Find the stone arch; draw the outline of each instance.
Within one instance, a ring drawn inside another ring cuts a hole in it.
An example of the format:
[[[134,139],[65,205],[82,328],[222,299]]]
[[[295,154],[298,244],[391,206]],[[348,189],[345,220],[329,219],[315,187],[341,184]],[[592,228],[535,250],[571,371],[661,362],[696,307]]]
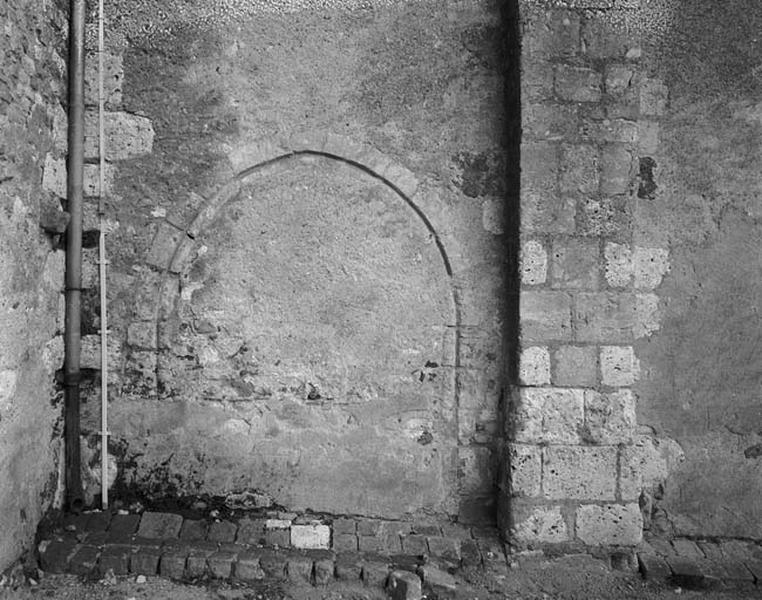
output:
[[[384,154],[372,148],[332,134],[315,134],[294,139],[285,147],[267,141],[254,144],[238,150],[230,159],[238,173],[208,199],[196,198],[198,208],[194,216],[186,226],[179,225],[180,221],[170,215],[156,237],[150,254],[155,258],[153,264],[162,271],[162,282],[154,320],[158,356],[156,376],[157,384],[162,381],[162,352],[168,348],[172,330],[169,321],[180,303],[181,279],[194,261],[194,249],[203,233],[215,220],[226,205],[238,195],[244,185],[269,170],[288,166],[290,162],[308,157],[346,165],[372,178],[393,192],[416,216],[426,229],[436,245],[450,292],[451,316],[452,346],[448,353],[451,361],[445,376],[450,378],[450,398],[454,411],[455,430],[457,430],[460,387],[456,380],[460,359],[461,304],[446,243],[449,234],[440,235],[435,223],[427,214],[427,202],[432,203],[431,194],[421,193],[419,182],[411,172]],[[456,481],[450,492],[453,496],[448,512],[457,514],[458,486]],[[458,442],[456,433],[454,440],[456,455]],[[446,216],[440,208],[438,217]]]

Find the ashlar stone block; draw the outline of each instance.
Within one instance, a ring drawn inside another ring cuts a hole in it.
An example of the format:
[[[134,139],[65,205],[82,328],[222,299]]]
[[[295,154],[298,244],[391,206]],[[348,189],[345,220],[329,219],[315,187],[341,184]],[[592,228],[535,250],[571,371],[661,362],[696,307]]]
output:
[[[611,545],[622,546],[635,546],[642,540],[642,532],[643,524],[641,512],[637,503],[622,505],[613,504],[603,505],[586,505],[578,507],[576,516],[577,530],[577,537],[586,544],[593,546]]]
[[[550,357],[548,349],[545,347],[534,346],[523,349],[520,355],[519,374],[520,382],[524,385],[545,385],[550,383]]]
[[[596,385],[597,381],[597,362],[598,358],[596,346],[578,346],[566,345],[558,348],[554,355],[554,366],[552,378],[552,383],[557,386],[565,386],[580,387]]]
[[[551,284],[553,288],[576,289],[584,289],[593,290],[598,288],[599,264],[599,244],[597,240],[571,238],[569,239],[555,239],[552,246],[551,261]]]
[[[563,292],[535,291],[523,291],[520,296],[520,316],[521,334],[523,342],[540,341],[570,341],[572,336],[571,321],[571,297]]]
[[[562,388],[521,388],[518,408],[516,408],[514,438],[516,442],[527,443],[571,444],[580,442],[580,433],[584,420],[584,397],[583,390]]]
[[[635,401],[631,389],[621,389],[611,393],[603,393],[593,390],[585,390],[585,437],[588,442],[599,444],[615,444],[631,442],[635,433],[636,422]]]
[[[602,74],[592,69],[561,64],[556,67],[554,81],[554,90],[559,99],[576,102],[597,102],[601,99],[602,91]]]
[[[609,447],[569,446],[549,446],[543,449],[543,493],[546,498],[554,500],[565,500],[569,499],[610,501],[615,499],[617,483],[617,448],[613,446]]]
[[[538,497],[541,492],[542,460],[542,449],[536,445],[514,444],[508,444],[508,467],[510,480],[509,485],[512,496]]]
[[[292,525],[290,529],[291,541],[291,545],[296,548],[305,549],[328,549],[330,546],[330,527],[326,525],[309,524],[311,525]]]
[[[600,352],[601,380],[604,385],[615,387],[622,387],[632,385],[638,378],[640,371],[640,364],[634,353],[634,349],[630,346],[602,346]]]
[[[520,262],[521,283],[524,285],[537,285],[545,283],[547,277],[548,257],[547,253],[542,243],[536,240],[530,240],[522,244]]]
[[[511,507],[511,538],[520,544],[529,545],[548,543],[559,543],[568,541],[569,537],[568,528],[561,512],[561,506],[540,506],[521,503],[514,501]]]

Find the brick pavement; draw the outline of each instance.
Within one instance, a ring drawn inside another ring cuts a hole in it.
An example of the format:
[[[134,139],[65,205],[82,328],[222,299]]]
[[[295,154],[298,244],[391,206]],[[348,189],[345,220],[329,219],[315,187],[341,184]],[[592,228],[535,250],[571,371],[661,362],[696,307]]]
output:
[[[640,571],[646,579],[663,580],[682,587],[703,589],[719,587],[743,588],[757,586],[762,586],[762,545],[750,541],[738,540],[695,540],[684,538],[668,540],[654,538],[643,543],[637,555]]]
[[[359,580],[374,586],[386,585],[389,574],[395,570],[417,573],[425,585],[436,587],[446,580],[446,569],[495,565],[495,548],[502,548],[495,531],[471,529],[450,524],[393,522],[371,519],[311,519],[288,513],[259,515],[238,520],[204,520],[184,518],[172,513],[147,511],[141,515],[100,512],[65,516],[39,546],[40,564],[43,570],[54,573],[73,573],[89,576],[140,574],[159,575],[178,580],[231,579],[250,582],[267,578],[323,585],[334,579]]]

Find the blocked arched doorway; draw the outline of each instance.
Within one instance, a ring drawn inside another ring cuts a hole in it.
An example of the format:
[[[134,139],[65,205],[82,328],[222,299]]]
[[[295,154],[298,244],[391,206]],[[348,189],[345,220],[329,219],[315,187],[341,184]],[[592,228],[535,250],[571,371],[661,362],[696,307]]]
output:
[[[165,395],[184,402],[186,433],[199,441],[193,448],[175,447],[173,458],[192,465],[203,488],[214,491],[252,489],[269,494],[277,504],[300,510],[398,517],[419,511],[457,515],[459,498],[457,369],[459,309],[444,244],[420,208],[393,182],[360,162],[324,152],[303,151],[275,156],[241,172],[236,185],[204,206],[175,253],[173,284],[165,287],[164,312],[158,320],[160,347],[158,379]]]

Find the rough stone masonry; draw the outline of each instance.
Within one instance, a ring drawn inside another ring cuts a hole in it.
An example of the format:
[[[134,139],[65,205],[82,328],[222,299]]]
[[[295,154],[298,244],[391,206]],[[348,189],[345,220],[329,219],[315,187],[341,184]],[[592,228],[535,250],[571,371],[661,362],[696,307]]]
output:
[[[145,499],[203,495],[252,495],[268,506],[411,523],[419,516],[473,523],[497,523],[515,548],[632,548],[646,535],[762,539],[762,415],[759,402],[759,197],[762,47],[756,41],[762,10],[753,0],[574,0],[366,2],[146,2],[109,2],[105,61],[110,340],[108,348],[114,494]],[[4,22],[0,84],[0,225],[2,229],[0,309],[0,475],[12,484],[0,490],[0,567],[28,548],[41,515],[57,499],[61,426],[54,372],[61,364],[61,236],[67,223],[58,197],[65,195],[64,14],[55,2],[0,2]],[[97,170],[87,164],[83,330],[83,454],[89,495],[101,486],[89,463],[98,456],[99,311],[95,219]],[[95,29],[89,24],[87,161],[95,162]]]

